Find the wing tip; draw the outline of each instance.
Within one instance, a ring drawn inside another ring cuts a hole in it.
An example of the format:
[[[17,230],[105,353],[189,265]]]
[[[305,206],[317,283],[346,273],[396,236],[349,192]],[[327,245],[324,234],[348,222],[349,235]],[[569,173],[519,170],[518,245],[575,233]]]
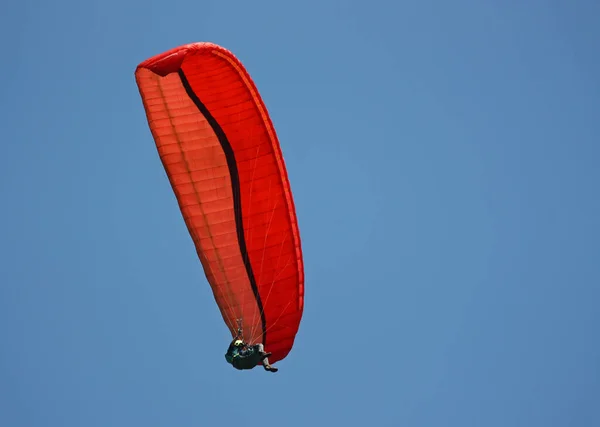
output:
[[[171,73],[177,72],[185,58],[189,54],[205,51],[214,50],[218,51],[231,57],[235,58],[232,52],[221,46],[212,42],[194,42],[175,47],[166,51],[151,57],[138,64],[136,68],[136,73],[141,69],[149,69],[154,73],[163,77]]]

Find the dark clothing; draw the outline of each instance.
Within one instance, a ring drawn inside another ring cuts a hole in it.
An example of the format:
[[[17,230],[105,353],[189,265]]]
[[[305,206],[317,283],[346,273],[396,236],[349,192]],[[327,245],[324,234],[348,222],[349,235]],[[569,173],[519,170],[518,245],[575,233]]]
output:
[[[258,344],[251,346],[234,346],[235,339],[230,345],[225,356],[226,360],[235,368],[240,370],[251,369],[261,364],[264,357],[264,348],[262,344]]]

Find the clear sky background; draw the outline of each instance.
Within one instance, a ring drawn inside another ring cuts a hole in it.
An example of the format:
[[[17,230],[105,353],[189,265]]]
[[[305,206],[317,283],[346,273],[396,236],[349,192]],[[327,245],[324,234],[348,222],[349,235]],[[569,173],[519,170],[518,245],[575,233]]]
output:
[[[260,426],[589,427],[600,426],[600,226],[600,5],[598,1],[485,0],[391,1],[55,1],[5,1],[0,8],[0,111],[2,162],[0,176],[0,427],[206,427],[240,423]],[[229,49],[245,64],[266,102],[280,138],[296,202],[306,265],[306,308],[295,347],[276,373],[234,371],[223,358],[230,337],[215,303],[155,149],[133,75],[137,63],[173,47],[193,41],[212,41]]]

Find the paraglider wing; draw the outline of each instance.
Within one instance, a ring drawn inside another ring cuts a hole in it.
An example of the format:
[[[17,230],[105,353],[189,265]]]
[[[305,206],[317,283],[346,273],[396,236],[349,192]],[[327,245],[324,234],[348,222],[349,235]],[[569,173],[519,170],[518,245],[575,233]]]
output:
[[[244,337],[249,343],[264,343],[266,351],[272,352],[271,362],[283,359],[292,348],[302,315],[304,302],[304,277],[301,244],[292,194],[277,136],[259,92],[240,61],[230,51],[211,43],[195,43],[176,48],[146,60],[137,67],[135,75],[151,131],[159,154],[221,313],[233,336],[236,332],[238,319],[242,321]]]

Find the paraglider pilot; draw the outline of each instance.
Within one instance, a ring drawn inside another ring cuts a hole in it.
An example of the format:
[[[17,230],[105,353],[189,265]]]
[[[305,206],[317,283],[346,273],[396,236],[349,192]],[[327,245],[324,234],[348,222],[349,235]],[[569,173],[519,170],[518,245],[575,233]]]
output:
[[[226,360],[235,368],[239,370],[243,370],[252,369],[261,363],[266,371],[277,372],[278,368],[271,366],[267,358],[272,354],[264,351],[264,345],[261,343],[250,346],[244,341],[241,326],[238,329],[237,335],[230,344],[225,356]]]

